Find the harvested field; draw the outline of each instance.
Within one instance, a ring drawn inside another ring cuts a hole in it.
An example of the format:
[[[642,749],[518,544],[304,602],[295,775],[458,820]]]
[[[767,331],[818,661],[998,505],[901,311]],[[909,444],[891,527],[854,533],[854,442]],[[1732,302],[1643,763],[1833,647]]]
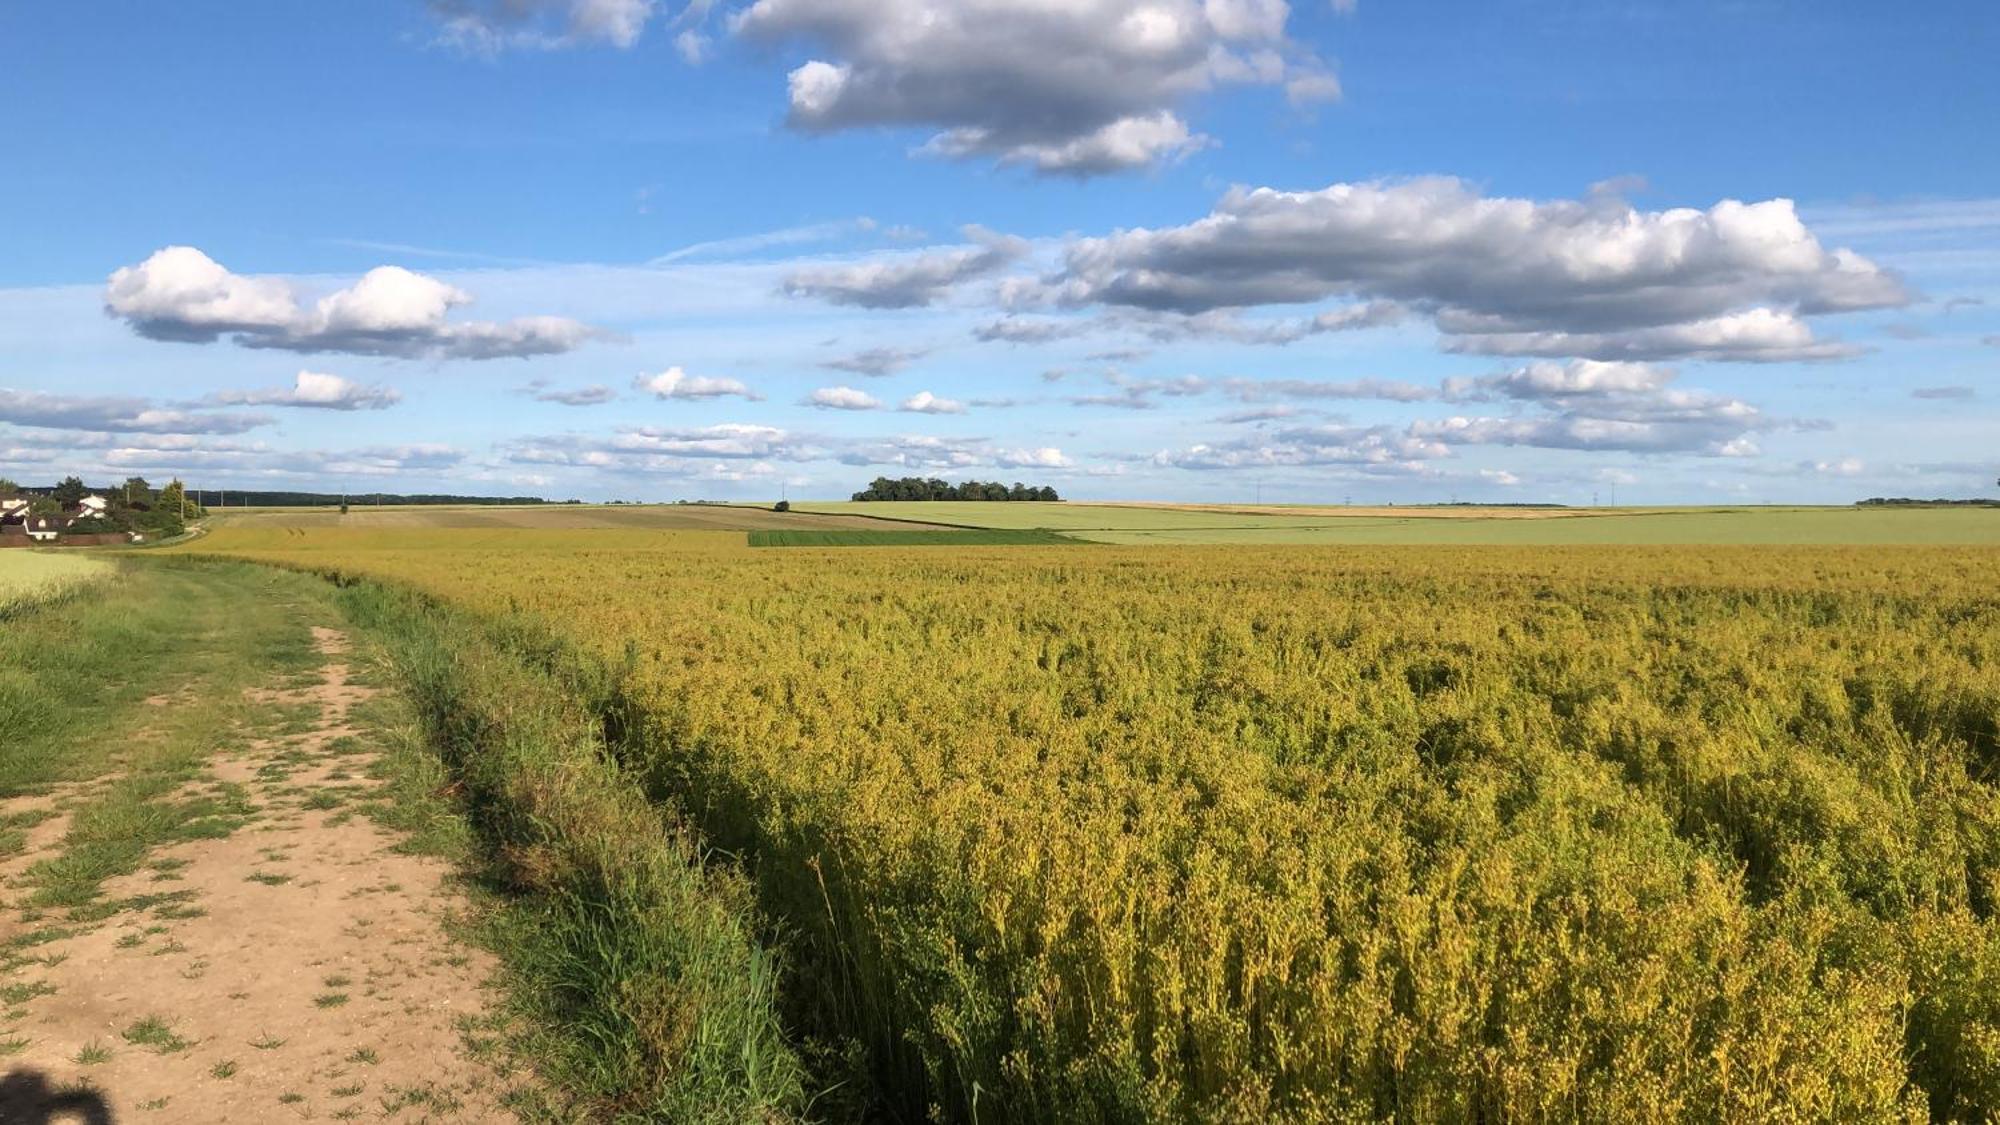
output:
[[[528,529],[533,530],[881,530],[885,524],[864,514],[832,514],[798,511],[782,513],[759,507],[694,504],[655,505],[559,505],[508,507],[394,507],[377,509],[355,504],[347,515],[328,509],[260,509],[218,514],[218,526],[261,528],[385,530],[457,529],[476,530]]]

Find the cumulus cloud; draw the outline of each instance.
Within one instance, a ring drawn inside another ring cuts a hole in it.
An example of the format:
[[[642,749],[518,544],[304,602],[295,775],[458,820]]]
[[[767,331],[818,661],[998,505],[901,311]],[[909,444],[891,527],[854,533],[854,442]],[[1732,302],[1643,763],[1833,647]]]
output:
[[[936,396],[928,391],[921,391],[903,401],[899,409],[906,412],[934,414],[960,414],[966,412],[966,405],[958,401]]]
[[[1444,396],[1455,401],[1509,401],[1532,404],[1546,412],[1538,415],[1502,417],[1458,417],[1412,424],[1410,433],[1450,444],[1508,445],[1577,450],[1615,450],[1646,453],[1703,453],[1713,455],[1744,455],[1755,451],[1749,434],[1782,424],[1741,399],[1673,387],[1675,371],[1649,364],[1572,360],[1565,363],[1541,362],[1494,375],[1445,381]]]
[[[603,334],[579,321],[538,315],[505,322],[448,321],[448,312],[472,302],[470,294],[436,279],[395,266],[377,267],[350,286],[321,298],[310,310],[302,306],[288,283],[280,279],[243,277],[230,271],[194,247],[172,246],[158,251],[138,265],[119,268],[110,276],[105,295],[105,310],[149,339],[207,344],[227,335],[243,346],[303,352],[420,358],[486,359],[561,354]]]
[[[655,0],[430,0],[429,7],[440,25],[444,42],[485,54],[512,47],[549,49],[591,44],[629,48],[637,42],[655,9]]]
[[[882,377],[897,373],[929,354],[929,350],[889,347],[875,347],[847,356],[823,362],[821,366],[829,369],[875,377]]]
[[[1459,401],[1498,398],[1535,401],[1558,401],[1584,397],[1641,396],[1660,391],[1677,377],[1673,369],[1645,363],[1574,360],[1565,363],[1537,362],[1505,372],[1469,379],[1450,379],[1443,384],[1446,396]]]
[[[883,404],[872,396],[855,388],[843,386],[816,389],[805,399],[805,404],[820,409],[829,409],[850,411],[878,410]]]
[[[986,158],[1048,174],[1084,176],[1150,166],[1182,156],[1207,143],[1176,112],[1187,99],[1223,84],[1283,85],[1295,99],[1320,100],[1338,93],[1327,69],[1288,36],[1286,0],[1093,0],[1053,4],[1043,0],[757,0],[733,20],[737,33],[767,42],[800,42],[816,54],[789,74],[790,125],[815,134],[865,127],[913,127],[937,130],[921,150],[954,158]]]
[[[1071,243],[1062,270],[1036,283],[1009,287],[1016,301],[1068,307],[1098,305],[1188,316],[1263,305],[1311,303],[1333,298],[1385,301],[1431,314],[1455,351],[1607,358],[1821,359],[1850,354],[1852,350],[1814,340],[1802,317],[1905,305],[1913,298],[1896,276],[1849,250],[1823,248],[1787,199],[1643,212],[1614,197],[1549,201],[1486,197],[1456,178],[1336,184],[1320,191],[1232,190],[1206,218],[1176,228],[1130,230]]]
[[[1071,467],[1074,463],[1061,449],[1053,447],[1039,447],[1041,448],[1000,450],[993,453],[993,464],[1005,468],[1027,468],[1058,469]]]
[[[1806,323],[1793,314],[1759,308],[1709,319],[1615,332],[1492,332],[1447,336],[1444,347],[1453,352],[1511,356],[1580,356],[1603,360],[1640,360],[1697,359],[1734,362],[1830,361],[1859,355],[1864,349],[1835,341],[1817,341]],[[1440,327],[1451,323],[1451,317],[1440,317]]]
[[[134,396],[76,396],[0,388],[0,423],[57,430],[114,433],[184,434],[236,434],[271,424],[270,416],[252,413],[225,413],[161,408],[146,399]]]
[[[732,378],[696,376],[687,373],[679,366],[673,366],[662,372],[650,375],[642,374],[633,381],[633,388],[662,399],[702,400],[733,396],[752,401],[761,401],[761,397],[740,381]]]
[[[889,256],[853,265],[808,268],[787,276],[782,289],[788,296],[820,299],[833,304],[878,309],[914,308],[931,305],[959,284],[996,272],[1027,253],[1027,242],[970,225],[963,231],[973,248]]]
[[[337,375],[302,370],[297,373],[292,386],[251,390],[227,390],[210,395],[208,401],[220,405],[259,405],[348,411],[385,409],[401,401],[402,395],[392,388],[359,384]]]

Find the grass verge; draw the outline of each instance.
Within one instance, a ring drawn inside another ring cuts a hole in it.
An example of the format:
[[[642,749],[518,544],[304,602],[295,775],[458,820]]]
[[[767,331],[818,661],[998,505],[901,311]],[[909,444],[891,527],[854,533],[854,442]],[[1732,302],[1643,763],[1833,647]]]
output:
[[[693,833],[652,804],[610,751],[605,715],[613,681],[526,625],[480,622],[406,592],[365,584],[342,588],[338,600],[348,618],[382,645],[423,730],[423,751],[406,748],[389,759],[395,816],[432,847],[452,847],[448,801],[460,804],[472,827],[470,850],[503,894],[487,929],[532,1028],[530,1051],[553,1083],[590,1101],[593,1116],[709,1123],[791,1120],[805,1110],[805,1073],[776,1016],[779,968],[775,955],[759,945],[751,889],[728,865],[710,863]]]

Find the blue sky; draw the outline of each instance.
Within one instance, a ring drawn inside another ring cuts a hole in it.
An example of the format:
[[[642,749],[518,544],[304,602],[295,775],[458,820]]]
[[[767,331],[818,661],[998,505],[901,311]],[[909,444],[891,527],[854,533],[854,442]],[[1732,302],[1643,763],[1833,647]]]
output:
[[[1079,497],[1211,500],[1844,501],[1871,494],[1979,495],[2000,475],[2000,157],[1995,156],[2000,15],[1987,3],[1630,2],[1336,3],[1320,0],[723,0],[690,8],[660,0],[359,0],[345,4],[16,4],[0,19],[0,475],[180,475],[205,487],[432,490],[626,498],[840,496],[885,473],[1034,480]]]

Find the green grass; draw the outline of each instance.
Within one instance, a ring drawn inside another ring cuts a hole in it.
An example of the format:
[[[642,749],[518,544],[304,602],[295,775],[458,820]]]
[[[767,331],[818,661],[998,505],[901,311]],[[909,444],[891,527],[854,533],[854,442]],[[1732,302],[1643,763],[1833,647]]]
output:
[[[810,530],[754,531],[749,533],[749,545],[753,547],[969,547],[1073,544],[1076,540],[1046,529],[1008,529],[925,530]]]
[[[229,727],[249,714],[241,690],[274,674],[317,667],[318,659],[300,619],[303,608],[328,599],[323,583],[264,568],[173,565],[150,559],[128,564],[92,598],[70,605],[34,610],[0,634],[0,731],[0,798],[16,796],[59,782],[93,778],[111,772],[117,758],[133,750],[132,731],[149,730],[170,751],[214,748]],[[148,707],[142,701],[157,694],[175,700],[165,707]]]
[[[146,1017],[129,1025],[120,1035],[130,1044],[151,1049],[160,1054],[173,1053],[190,1048],[194,1044],[174,1031],[170,1022],[156,1015]]]
[[[794,1119],[805,1109],[805,1070],[782,1029],[777,1008],[778,961],[757,939],[759,928],[748,885],[728,867],[709,864],[699,840],[650,801],[616,760],[602,720],[617,681],[525,622],[482,623],[409,594],[365,584],[343,588],[340,602],[360,631],[384,643],[418,723],[383,756],[389,798],[368,811],[494,874],[501,887],[480,927],[483,940],[500,955],[514,1008],[522,1017],[521,1046],[542,1073],[592,1117],[714,1123]],[[469,835],[445,793],[453,793],[479,831]]]
[[[326,615],[330,596],[324,585],[299,576],[253,567],[198,567],[151,562],[126,565],[90,599],[32,610],[0,634],[0,724],[14,736],[0,741],[0,798],[36,791],[51,785],[115,774],[115,779],[76,804],[58,850],[26,871],[30,905],[70,909],[72,921],[95,921],[124,908],[148,909],[152,902],[114,904],[97,901],[103,880],[140,869],[152,848],[171,842],[222,837],[246,822],[252,810],[241,787],[216,786],[191,794],[188,787],[203,776],[207,763],[255,714],[243,691],[270,678],[318,666],[306,619],[315,606]],[[146,703],[154,695],[168,700],[164,706]]]

